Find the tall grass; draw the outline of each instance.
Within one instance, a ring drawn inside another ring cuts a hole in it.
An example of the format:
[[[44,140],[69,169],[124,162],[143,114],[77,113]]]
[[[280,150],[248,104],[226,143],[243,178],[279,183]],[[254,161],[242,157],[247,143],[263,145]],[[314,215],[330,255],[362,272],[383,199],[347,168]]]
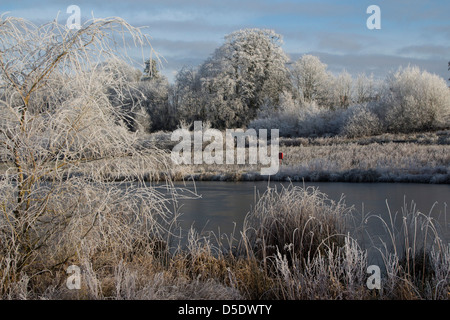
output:
[[[389,209],[389,221],[384,220],[379,217],[370,217],[366,219],[378,219],[386,231],[386,236],[380,240],[377,248],[384,264],[386,275],[382,291],[387,298],[413,299],[448,299],[450,292],[450,275],[449,244],[446,240],[445,234],[448,230],[448,226],[441,226],[431,215],[433,207],[427,215],[417,210],[413,201],[409,207],[405,202],[400,214],[393,214]]]
[[[189,179],[200,180],[243,181],[273,180],[310,181],[371,182],[405,182],[428,183],[450,183],[450,136],[448,131],[410,134],[385,134],[371,137],[350,139],[342,137],[292,138],[280,138],[280,144],[279,151],[285,155],[278,173],[269,177],[260,175],[261,165],[248,165],[248,147],[246,151],[246,164],[181,165],[172,169],[171,177],[177,180]],[[147,136],[144,140],[150,141],[163,148],[171,150],[174,144],[170,140],[170,134],[160,132]]]
[[[189,234],[187,247],[175,243],[178,232],[178,198],[181,194],[171,184],[172,178],[184,175],[170,166],[168,152],[145,144],[136,133],[129,132],[126,125],[131,118],[115,104],[124,104],[130,90],[124,75],[111,73],[106,60],[128,59],[114,52],[116,35],[126,43],[131,39],[139,46],[150,45],[146,35],[119,18],[93,19],[75,33],[54,21],[39,27],[22,19],[0,16],[0,68],[2,83],[0,94],[0,158],[3,170],[0,180],[0,298],[6,299],[364,299],[375,295],[364,286],[367,253],[346,230],[351,209],[341,201],[334,203],[317,190],[291,187],[279,190],[270,189],[262,195],[248,216],[239,241],[231,234],[223,241],[222,235],[201,237],[192,229]],[[385,223],[393,247],[382,247],[386,273],[382,289],[374,296],[382,298],[448,298],[450,253],[435,224],[424,215],[407,211],[405,215],[404,250],[398,249],[396,233]],[[286,164],[304,166],[309,170],[345,170],[359,165],[364,167],[400,165],[400,169],[426,165],[448,170],[448,146],[425,149],[387,145],[380,153],[374,145],[359,147],[348,143],[349,148],[341,150],[332,145],[313,151],[303,148],[298,156],[295,150],[287,149]],[[66,286],[67,270],[72,264],[81,267],[81,289],[71,290]],[[151,183],[162,178],[168,185],[164,193]],[[417,239],[426,239],[423,245],[415,245]],[[139,110],[139,100],[129,108]]]
[[[343,245],[346,215],[350,212],[350,208],[346,208],[343,200],[336,203],[328,198],[316,188],[287,187],[280,190],[268,188],[244,222],[245,240],[252,244],[252,249],[260,259],[277,254],[286,255],[290,261],[297,259],[303,262],[328,248]]]
[[[354,211],[342,201],[334,202],[316,188],[289,187],[278,189],[269,189],[261,195],[246,218],[243,230],[235,230],[241,234],[200,236],[195,229],[191,229],[183,246],[159,240],[146,244],[139,243],[129,246],[120,245],[121,238],[107,237],[108,242],[103,243],[98,241],[108,229],[98,229],[98,238],[90,238],[83,240],[75,255],[64,264],[52,269],[25,270],[13,280],[4,281],[9,266],[15,262],[3,256],[0,283],[4,289],[1,298],[9,299],[290,299],[448,299],[450,290],[450,247],[444,240],[438,224],[428,215],[406,206],[399,216],[392,212],[387,221],[378,216],[368,216],[363,223],[374,219],[386,227],[386,236],[377,242],[374,235],[370,235],[381,257],[381,288],[370,290],[367,286],[370,251],[359,243],[358,236],[349,226],[354,222]],[[68,290],[65,283],[68,276],[65,271],[69,264],[79,265],[82,270],[81,290]]]

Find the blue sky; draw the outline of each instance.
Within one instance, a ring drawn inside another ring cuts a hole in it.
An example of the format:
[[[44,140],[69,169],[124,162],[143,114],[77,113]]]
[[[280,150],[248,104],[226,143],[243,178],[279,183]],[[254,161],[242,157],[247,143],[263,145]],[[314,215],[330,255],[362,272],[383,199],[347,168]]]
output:
[[[116,0],[102,1],[93,0],[87,1],[81,0],[59,1],[46,0],[36,1],[8,1],[0,0],[0,13],[8,11],[10,15],[26,18],[38,23],[47,21],[56,17],[59,10],[59,21],[64,24],[69,16],[65,11],[69,5],[74,4],[80,6],[83,22],[90,18],[92,13],[97,17],[120,16],[135,26],[148,26],[146,31],[152,38],[153,48],[166,59],[162,71],[171,81],[175,73],[184,65],[198,65],[203,61],[222,43],[225,35],[242,28],[271,28],[283,36],[283,48],[293,61],[307,53],[318,55],[326,63],[331,71],[337,73],[345,69],[353,75],[363,72],[381,77],[401,66],[416,65],[430,72],[438,74],[446,79],[450,77],[450,73],[447,69],[447,63],[450,59],[450,0],[444,0],[368,0],[313,1],[275,0],[154,0],[120,1]],[[381,10],[381,30],[369,30],[366,26],[366,21],[370,15],[365,12],[369,5],[378,5]]]

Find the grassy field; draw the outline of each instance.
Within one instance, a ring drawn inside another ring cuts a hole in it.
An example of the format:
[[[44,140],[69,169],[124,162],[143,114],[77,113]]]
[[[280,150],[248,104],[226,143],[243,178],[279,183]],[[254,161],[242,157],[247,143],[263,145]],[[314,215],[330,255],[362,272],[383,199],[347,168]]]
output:
[[[355,139],[348,139],[343,137],[317,138],[280,138],[280,150],[284,155],[279,172],[275,175],[270,176],[271,180],[296,181],[379,182],[450,183],[450,131],[410,134],[387,134],[371,137]],[[234,164],[212,165],[203,164],[201,165],[181,165],[173,167],[173,177],[177,180],[185,179],[234,181],[267,180],[269,176],[260,175],[260,166],[254,165],[238,165]],[[150,136],[149,140],[158,145],[170,151],[174,144],[170,140],[170,134],[158,133]]]
[[[284,154],[284,158],[280,164],[278,173],[270,176],[260,174],[261,165],[248,165],[248,147],[246,151],[246,164],[204,164],[178,165],[170,163],[170,152],[176,143],[170,141],[171,132],[159,132],[142,137],[140,142],[141,148],[156,147],[161,148],[167,154],[166,164],[161,172],[160,179],[166,179],[168,175],[174,181],[186,180],[209,181],[256,181],[261,180],[331,182],[406,182],[446,184],[450,183],[450,130],[445,131],[411,134],[385,134],[377,136],[354,139],[349,139],[344,137],[290,138],[280,138],[279,151]],[[121,180],[120,165],[108,165],[106,170],[110,170],[111,179]],[[5,163],[0,163],[0,172],[4,172],[9,166]],[[151,179],[157,179],[153,172]]]

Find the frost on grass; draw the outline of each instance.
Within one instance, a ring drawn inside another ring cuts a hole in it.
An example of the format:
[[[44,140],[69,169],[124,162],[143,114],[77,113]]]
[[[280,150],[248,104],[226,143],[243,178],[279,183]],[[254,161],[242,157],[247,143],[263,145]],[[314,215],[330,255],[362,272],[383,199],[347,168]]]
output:
[[[235,245],[231,236],[227,248],[191,233],[187,250],[169,248],[177,223],[177,193],[168,180],[165,190],[147,182],[167,178],[173,172],[166,152],[152,147],[136,132],[149,123],[143,110],[147,107],[145,97],[152,96],[166,104],[165,93],[158,97],[158,85],[136,85],[136,74],[122,63],[127,57],[111,49],[118,43],[141,45],[148,44],[146,36],[119,18],[91,20],[75,33],[53,22],[38,27],[25,20],[2,16],[0,23],[0,156],[4,170],[0,179],[0,293],[2,298],[87,299],[210,299],[214,298],[339,299],[362,299],[374,297],[365,287],[364,272],[367,262],[366,252],[343,230],[348,209],[341,202],[333,203],[317,190],[287,189],[265,193],[247,218],[242,241]],[[265,79],[258,68],[254,74],[242,74],[242,93],[222,101],[220,93],[232,93],[236,83],[229,71],[240,65],[248,65],[257,55],[240,50],[248,41],[269,46],[276,58],[270,69],[275,79],[282,80],[286,70],[278,67],[285,57],[279,46],[279,36],[269,31],[248,30],[231,34],[227,41],[203,67],[206,78],[196,78],[195,71],[185,70],[179,77],[185,77],[183,109],[189,117],[197,97],[195,90],[220,94],[203,97],[213,106],[209,115],[213,117],[218,107],[225,105],[228,113],[210,120],[222,127],[231,121],[234,112],[249,111],[236,122],[242,124],[258,114],[258,109],[267,102],[260,125],[270,125],[271,104],[283,103],[277,122],[299,112],[285,128],[287,135],[301,123],[318,135],[338,129],[343,122],[333,120],[335,114],[346,114],[348,136],[364,134],[363,118],[379,116],[374,109],[351,108],[346,111],[328,110],[311,100],[301,111],[284,88],[281,98],[275,89],[279,83]],[[449,298],[449,247],[436,236],[428,240],[429,246],[417,246],[413,235],[425,232],[436,235],[433,223],[425,215],[406,215],[405,246],[401,249],[382,251],[387,273],[379,298]],[[393,165],[401,170],[419,165],[448,170],[447,148],[386,144],[386,148],[376,149],[377,145],[358,146],[350,143],[346,149],[323,143],[325,139],[314,141],[320,145],[313,151],[302,147],[302,153],[290,153],[286,160],[293,170],[313,171],[318,168],[340,171],[357,167],[362,169],[376,167],[376,174]],[[414,89],[405,99],[395,92],[404,92],[398,80],[412,89],[434,79],[412,70],[420,79],[416,80],[407,73],[393,77],[390,101],[395,103],[400,114],[405,103],[421,106]],[[344,108],[348,106],[349,76],[344,72],[340,77],[343,86],[328,92],[316,90],[314,84],[308,84],[311,93],[302,87],[303,100],[336,99]],[[77,264],[83,269],[82,288],[75,293],[64,286],[67,265]],[[443,104],[433,104],[436,97],[448,98],[439,91],[429,96],[428,105],[444,120]],[[270,97],[252,96],[252,77],[259,79],[258,89],[269,89]],[[361,84],[358,104],[371,99],[372,89]],[[421,128],[442,124],[425,117]],[[398,118],[395,113],[389,118],[381,119],[383,125]],[[238,58],[237,64],[224,63],[230,57]],[[241,96],[245,96],[249,105],[242,104]],[[326,72],[318,83],[325,83]],[[303,72],[299,66],[299,84]]]
[[[260,198],[246,218],[241,246],[248,257],[259,261],[260,266],[273,281],[272,289],[265,294],[281,299],[447,299],[450,288],[449,259],[449,245],[446,241],[444,230],[430,215],[417,211],[414,205],[410,206],[405,204],[400,214],[389,212],[388,219],[374,214],[359,222],[342,200],[338,202],[331,201],[317,189],[295,187],[291,186],[280,190],[268,189]],[[362,247],[358,242],[358,235],[349,227],[352,221],[363,228],[369,220],[376,220],[386,229],[386,238],[366,232],[371,239],[374,247]],[[381,257],[379,266],[383,271],[381,275],[381,288],[375,291],[367,288],[366,283],[368,278],[367,269],[369,265],[369,249],[379,253]]]

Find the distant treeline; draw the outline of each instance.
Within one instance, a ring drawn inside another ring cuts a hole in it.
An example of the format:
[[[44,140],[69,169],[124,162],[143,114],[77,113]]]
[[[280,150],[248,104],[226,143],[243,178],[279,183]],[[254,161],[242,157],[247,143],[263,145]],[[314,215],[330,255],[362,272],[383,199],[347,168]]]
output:
[[[225,37],[225,42],[201,65],[194,67],[183,67],[177,74],[173,85],[158,72],[156,60],[148,60],[143,73],[122,62],[111,62],[111,70],[134,84],[128,96],[116,97],[112,91],[111,96],[118,106],[125,108],[129,117],[128,127],[134,131],[139,130],[149,132],[174,129],[181,126],[190,128],[195,120],[209,122],[211,126],[218,129],[242,127],[265,128],[279,128],[281,136],[342,135],[355,137],[390,132],[412,132],[442,129],[450,126],[450,92],[444,79],[415,67],[400,68],[382,80],[377,80],[372,75],[360,74],[353,76],[344,70],[336,76],[327,70],[327,65],[321,62],[317,56],[305,55],[292,63],[281,47],[281,36],[271,30],[247,29],[234,32]]]

